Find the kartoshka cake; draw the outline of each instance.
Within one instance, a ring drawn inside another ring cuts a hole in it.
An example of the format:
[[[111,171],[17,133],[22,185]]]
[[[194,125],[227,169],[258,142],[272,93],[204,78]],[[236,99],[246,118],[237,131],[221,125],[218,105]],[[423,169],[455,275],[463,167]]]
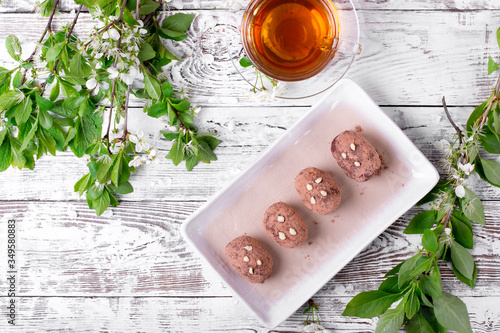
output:
[[[266,211],[263,218],[263,225],[268,235],[280,246],[286,248],[293,248],[302,245],[307,240],[308,234],[307,225],[300,215],[291,207],[287,204],[283,202],[278,202],[271,205]]]
[[[331,144],[331,152],[337,163],[348,177],[358,182],[363,182],[367,181],[380,170],[381,164],[380,156],[376,150],[368,140],[360,134],[354,131],[347,130],[341,133],[334,138]]]
[[[295,178],[295,188],[305,206],[313,212],[320,215],[325,215],[334,211],[339,205],[341,201],[341,192],[339,187],[335,181],[329,173],[314,167],[310,167],[302,170]]]
[[[226,258],[234,270],[242,277],[248,281],[254,283],[262,283],[271,275],[273,264],[273,260],[270,254],[262,245],[259,241],[249,236],[244,235],[234,239],[228,243],[225,249]]]

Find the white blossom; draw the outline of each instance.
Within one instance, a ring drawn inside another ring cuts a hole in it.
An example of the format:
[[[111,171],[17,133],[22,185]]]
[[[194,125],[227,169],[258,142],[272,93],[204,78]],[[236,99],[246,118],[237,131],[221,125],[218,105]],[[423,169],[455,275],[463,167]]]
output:
[[[143,164],[143,160],[142,160],[140,155],[136,155],[133,160],[130,161],[128,165],[131,167],[136,167],[136,168],[142,165]]]
[[[97,81],[95,78],[90,78],[86,83],[86,87],[90,90],[91,90],[97,87],[98,86],[98,82]]]
[[[463,171],[466,175],[470,175],[470,174],[473,170],[475,165],[474,165],[470,163],[462,164],[459,160],[457,164],[457,165],[459,169]]]
[[[451,229],[447,227],[446,229],[445,227],[444,233],[445,231],[446,235],[450,235],[451,231]]]
[[[455,194],[458,196],[456,197],[463,198],[465,195],[465,189],[463,185],[458,185],[455,189]]]

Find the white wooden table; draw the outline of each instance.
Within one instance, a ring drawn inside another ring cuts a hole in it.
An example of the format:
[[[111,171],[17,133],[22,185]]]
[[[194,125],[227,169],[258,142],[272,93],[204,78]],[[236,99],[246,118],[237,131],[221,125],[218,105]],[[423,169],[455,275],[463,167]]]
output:
[[[223,50],[216,42],[222,18],[225,14],[224,0],[173,0],[170,9],[197,14],[187,39],[176,47],[177,56],[186,60],[171,67],[171,79],[179,88],[189,82],[193,87],[188,93],[194,104],[203,106],[199,121],[200,128],[219,132],[223,144],[217,149],[218,161],[188,172],[164,159],[156,168],[144,168],[130,179],[136,192],[121,198],[121,204],[98,217],[73,190],[73,185],[86,171],[85,163],[68,152],[40,159],[34,171],[8,170],[0,174],[0,308],[0,332],[252,332],[301,331],[302,308],[274,330],[266,329],[242,306],[181,238],[179,227],[188,216],[241,171],[306,112],[315,99],[258,104],[248,100],[243,92],[248,87],[235,73]],[[362,87],[404,131],[437,167],[441,155],[433,143],[454,133],[444,116],[440,102],[444,94],[456,123],[463,125],[473,108],[489,96],[496,77],[487,76],[488,54],[500,59],[495,32],[500,23],[500,0],[357,0],[361,21],[363,52],[347,75]],[[409,220],[420,209],[414,208],[404,215],[314,296],[323,323],[327,328],[343,332],[372,332],[377,320],[347,318],[340,315],[348,301],[359,292],[376,288],[389,269],[412,254],[421,239],[402,234]],[[456,280],[450,270],[443,266],[443,289],[460,297],[467,304],[474,332],[500,332],[500,191],[480,182],[472,187],[483,201],[487,222],[485,228],[474,225],[475,247],[473,254],[479,270],[476,288],[472,289]],[[7,34],[16,34],[29,47],[40,35],[47,21],[32,11],[35,0],[3,0],[0,10],[0,66],[10,66],[3,44]],[[15,219],[18,224],[18,300],[17,327],[8,326],[5,314],[8,286],[6,276],[7,219]],[[142,129],[154,145],[165,153],[171,144],[154,134],[165,125],[146,119],[137,100],[131,113],[130,130]],[[62,1],[62,13],[57,16],[56,28],[72,20],[71,1]],[[84,34],[91,25],[90,17],[84,13],[75,29],[77,34]]]

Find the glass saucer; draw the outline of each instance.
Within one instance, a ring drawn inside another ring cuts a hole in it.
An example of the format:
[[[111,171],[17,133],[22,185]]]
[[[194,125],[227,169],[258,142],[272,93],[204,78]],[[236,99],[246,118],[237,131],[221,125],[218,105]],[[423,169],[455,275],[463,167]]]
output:
[[[337,10],[340,22],[340,39],[336,41],[335,46],[340,46],[331,62],[327,65],[323,71],[311,78],[302,81],[284,82],[287,88],[276,95],[277,98],[288,99],[301,99],[311,97],[322,93],[329,89],[345,75],[361,51],[359,22],[358,15],[352,0],[338,0],[333,2]],[[226,14],[225,31],[225,37],[228,54],[231,61],[236,70],[249,85],[249,90],[255,89],[257,91],[265,90],[271,92],[273,87],[270,81],[262,74],[256,70],[254,66],[243,67],[240,63],[240,59],[247,56],[241,38],[241,24],[245,10],[250,1],[246,0],[233,0],[228,2],[228,9]],[[266,89],[261,89],[262,85]]]

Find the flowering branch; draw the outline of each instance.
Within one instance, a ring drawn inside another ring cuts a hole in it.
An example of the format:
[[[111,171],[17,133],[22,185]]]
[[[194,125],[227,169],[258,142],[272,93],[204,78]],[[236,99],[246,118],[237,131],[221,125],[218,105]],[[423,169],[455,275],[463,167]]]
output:
[[[6,40],[7,51],[12,58],[21,64],[13,70],[0,68],[0,141],[0,171],[5,171],[9,166],[34,169],[35,160],[48,153],[55,155],[57,151],[71,150],[76,156],[84,158],[90,171],[75,184],[74,189],[81,195],[85,194],[89,206],[99,216],[110,206],[118,205],[117,195],[123,195],[134,191],[128,179],[141,165],[156,162],[158,151],[149,145],[142,132],[128,133],[129,103],[131,93],[144,101],[143,111],[152,117],[164,119],[173,132],[161,131],[166,139],[174,141],[166,158],[171,160],[175,166],[184,161],[189,171],[200,162],[209,163],[217,159],[213,151],[220,142],[213,133],[199,133],[194,123],[195,110],[182,92],[176,92],[163,74],[164,66],[173,61],[179,60],[162,44],[162,39],[181,41],[188,37],[187,32],[195,15],[178,13],[165,17],[160,25],[155,17],[161,3],[154,1],[120,1],[112,0],[88,1],[90,14],[97,24],[89,38],[81,40],[73,34],[82,8],[81,4],[72,22],[66,30],[54,32],[50,29],[59,0],[45,0],[40,3],[42,14],[49,17],[47,25],[40,38],[37,46],[44,45],[39,57],[43,64],[43,70],[33,66],[37,49],[24,63],[20,58],[22,51],[21,44],[15,36],[8,36]],[[107,128],[103,132],[103,118],[107,108],[109,113]],[[123,132],[113,138],[111,136],[118,133],[123,118]],[[145,88],[137,88],[135,82],[141,80]],[[25,70],[31,69],[33,74],[28,76]],[[146,17],[153,23],[143,24]]]

